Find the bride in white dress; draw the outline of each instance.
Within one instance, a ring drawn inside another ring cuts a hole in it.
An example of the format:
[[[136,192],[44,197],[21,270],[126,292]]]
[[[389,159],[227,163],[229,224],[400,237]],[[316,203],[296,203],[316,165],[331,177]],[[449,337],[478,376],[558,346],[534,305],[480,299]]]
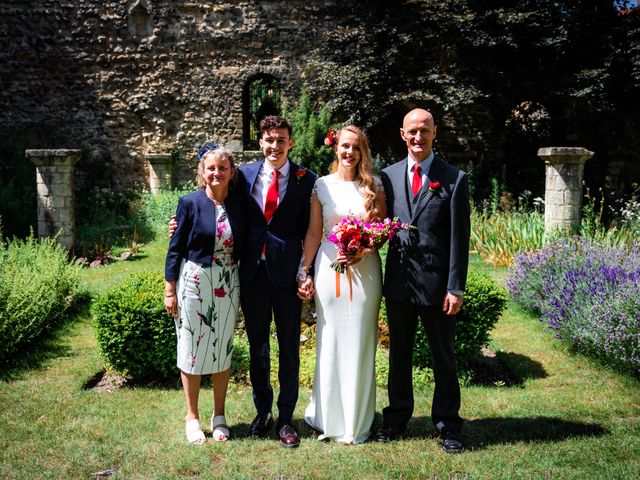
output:
[[[377,252],[370,252],[362,258],[338,256],[336,245],[326,239],[334,225],[349,214],[369,221],[380,220],[386,216],[385,200],[380,180],[372,175],[371,156],[366,135],[357,126],[347,125],[338,132],[333,147],[337,157],[332,166],[332,173],[316,181],[311,200],[311,217],[304,243],[304,251],[299,278],[301,296],[309,296],[315,290],[315,303],[317,312],[316,341],[316,361],[312,399],[305,412],[305,421],[320,433],[319,440],[331,438],[341,443],[362,443],[369,437],[375,413],[375,357],[377,341],[377,325],[382,289],[382,278],[380,258]],[[337,277],[331,263],[337,258],[350,268],[351,284],[345,272]],[[313,281],[305,276],[315,256],[315,277]],[[338,279],[340,295],[336,287]]]

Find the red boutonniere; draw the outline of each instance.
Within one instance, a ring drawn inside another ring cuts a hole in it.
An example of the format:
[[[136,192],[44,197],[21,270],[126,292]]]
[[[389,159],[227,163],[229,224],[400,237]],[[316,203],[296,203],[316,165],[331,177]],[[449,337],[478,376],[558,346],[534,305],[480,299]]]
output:
[[[305,169],[299,169],[301,170],[296,170],[295,173],[294,173],[298,182],[303,178],[306,174],[307,173]]]
[[[441,186],[439,181],[430,181],[428,186],[428,190],[432,193],[435,193],[440,187]]]
[[[333,129],[331,129],[327,132],[327,136],[324,140],[324,145],[328,147],[332,147],[335,142],[337,133],[337,130]]]

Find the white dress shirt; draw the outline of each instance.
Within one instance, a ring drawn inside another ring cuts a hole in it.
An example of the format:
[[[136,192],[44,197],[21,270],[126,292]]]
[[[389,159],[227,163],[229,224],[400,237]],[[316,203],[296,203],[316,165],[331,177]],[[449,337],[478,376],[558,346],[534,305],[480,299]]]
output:
[[[273,174],[274,168],[265,160],[261,168],[255,183],[251,194],[260,207],[263,212],[266,201],[266,198]],[[286,163],[277,170],[281,173],[278,177],[278,185],[279,189],[278,194],[278,206],[286,193],[286,192],[290,169],[290,161],[287,159]]]

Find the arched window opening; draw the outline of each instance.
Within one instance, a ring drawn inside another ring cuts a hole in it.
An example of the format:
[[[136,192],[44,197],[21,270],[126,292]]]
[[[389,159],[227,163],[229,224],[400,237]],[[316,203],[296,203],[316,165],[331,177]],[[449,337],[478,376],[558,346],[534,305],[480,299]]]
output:
[[[137,0],[131,4],[128,10],[128,27],[130,35],[137,37],[147,37],[152,34],[153,26],[150,4],[145,0]]]
[[[245,87],[243,106],[243,134],[244,150],[259,150],[259,127],[260,121],[267,115],[281,115],[281,89],[279,83],[274,77],[267,75],[261,75],[250,80]]]

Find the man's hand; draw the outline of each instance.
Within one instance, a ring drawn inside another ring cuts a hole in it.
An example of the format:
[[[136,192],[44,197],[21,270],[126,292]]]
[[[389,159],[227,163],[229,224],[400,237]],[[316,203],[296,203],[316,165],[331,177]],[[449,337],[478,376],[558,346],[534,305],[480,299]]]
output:
[[[459,312],[463,302],[463,297],[449,292],[447,292],[444,301],[442,308],[446,315],[455,315]]]
[[[177,223],[176,216],[172,215],[168,224],[169,236],[171,238],[175,232],[177,228]]]

